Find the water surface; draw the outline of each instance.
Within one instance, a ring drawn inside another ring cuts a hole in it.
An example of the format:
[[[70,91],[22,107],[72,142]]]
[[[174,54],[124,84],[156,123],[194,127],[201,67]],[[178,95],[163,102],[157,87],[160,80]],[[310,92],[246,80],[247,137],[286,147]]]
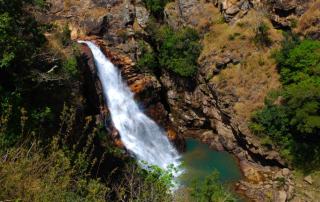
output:
[[[239,180],[244,178],[242,174],[238,165],[238,160],[232,155],[227,152],[220,152],[216,150],[211,150],[209,145],[202,144],[200,140],[195,139],[191,138],[186,138],[186,152],[182,156],[181,160],[184,161],[184,165],[186,170],[183,176],[180,180],[180,185],[187,188],[192,187],[191,181],[195,176],[201,184],[205,181],[206,176],[211,175],[215,168],[220,174],[219,180],[222,184],[227,186],[230,185],[231,189],[229,190],[233,190],[235,183]],[[236,197],[241,201],[249,201],[243,196],[245,195],[235,193]]]

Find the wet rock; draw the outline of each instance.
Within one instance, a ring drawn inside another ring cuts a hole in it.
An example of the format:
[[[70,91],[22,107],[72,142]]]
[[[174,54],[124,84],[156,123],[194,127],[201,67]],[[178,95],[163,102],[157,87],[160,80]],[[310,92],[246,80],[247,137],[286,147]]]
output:
[[[216,135],[216,134],[213,133],[213,131],[207,131],[199,135],[200,140],[201,138],[202,143],[206,144],[210,144],[213,140]]]
[[[287,196],[286,192],[282,191],[279,191],[275,192],[273,200],[275,202],[286,202]]]
[[[229,151],[230,151],[234,150],[237,146],[237,142],[233,134],[231,127],[226,125],[219,121],[217,123],[217,129],[219,136],[219,140],[224,147],[225,148]]]
[[[309,176],[306,176],[303,180],[311,185],[312,185],[312,180],[311,175],[307,175]]]
[[[215,149],[221,152],[222,151],[224,151],[224,147],[223,146],[220,142],[219,140],[219,136],[217,134],[213,139],[210,146],[210,149]]]
[[[239,164],[242,171],[244,175],[248,180],[257,181],[261,181],[262,179],[262,177],[260,173],[252,166],[250,164],[247,160],[244,160],[239,163]]]
[[[81,72],[83,72],[84,81],[83,86],[84,84],[84,93],[87,104],[86,111],[86,115],[93,115],[100,114],[100,111],[105,108],[105,105],[102,90],[102,86],[95,67],[93,55],[89,47],[85,44],[81,44],[80,49],[81,53],[80,62],[80,66]]]

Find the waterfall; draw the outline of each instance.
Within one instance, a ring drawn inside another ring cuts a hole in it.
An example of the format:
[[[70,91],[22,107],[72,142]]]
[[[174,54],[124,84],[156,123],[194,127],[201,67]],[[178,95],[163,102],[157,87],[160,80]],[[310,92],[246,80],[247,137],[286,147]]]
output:
[[[121,137],[122,142],[130,152],[131,156],[134,156],[139,162],[142,160],[147,161],[149,164],[156,165],[165,170],[170,164],[179,165],[178,157],[180,157],[176,149],[172,145],[164,131],[153,121],[146,116],[139,108],[134,100],[134,96],[130,89],[122,79],[119,71],[105,56],[97,46],[90,42],[84,41],[78,41],[78,43],[86,43],[92,51],[99,78],[100,78],[105,98],[111,113],[112,120],[115,127],[119,132]]]

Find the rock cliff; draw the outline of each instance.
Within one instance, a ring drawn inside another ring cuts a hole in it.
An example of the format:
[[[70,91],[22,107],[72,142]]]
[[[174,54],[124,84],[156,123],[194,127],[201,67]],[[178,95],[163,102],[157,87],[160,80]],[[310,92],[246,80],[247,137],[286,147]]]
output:
[[[294,186],[293,175],[286,167],[292,168],[281,157],[278,151],[273,147],[263,147],[257,137],[250,132],[247,125],[248,119],[241,114],[241,110],[252,110],[256,107],[263,105],[263,99],[270,85],[278,87],[278,79],[275,66],[271,64],[264,65],[258,70],[250,69],[246,62],[254,61],[253,65],[262,63],[261,58],[273,48],[279,45],[282,38],[276,30],[272,29],[274,47],[264,50],[252,46],[253,33],[248,31],[251,27],[243,28],[243,20],[251,21],[252,8],[265,7],[275,28],[289,29],[297,26],[302,34],[301,25],[293,25],[296,19],[309,19],[307,14],[311,12],[315,13],[316,9],[308,9],[315,5],[308,0],[294,1],[226,0],[209,0],[205,1],[191,0],[179,0],[167,4],[164,10],[164,17],[169,27],[176,30],[188,25],[197,30],[201,38],[203,52],[199,59],[199,74],[193,78],[182,78],[163,69],[161,75],[154,76],[137,68],[136,63],[141,55],[138,40],[143,39],[152,45],[146,28],[150,14],[141,1],[115,0],[98,0],[62,1],[50,0],[52,4],[51,10],[45,14],[36,14],[37,19],[62,25],[68,22],[72,31],[71,35],[74,40],[81,39],[94,40],[113,63],[117,65],[127,83],[136,95],[136,99],[141,102],[145,109],[145,113],[165,129],[169,138],[183,151],[185,144],[183,136],[191,136],[200,138],[203,143],[210,145],[210,148],[233,153],[239,159],[241,169],[246,179],[238,183],[238,189],[244,191],[246,196],[254,198],[258,201],[268,201],[268,194],[274,194],[274,201],[285,201],[292,198]],[[108,111],[103,99],[101,86],[95,70],[91,52],[86,45],[81,45],[81,68],[83,72],[84,80],[83,84],[87,102],[87,114],[96,116],[96,124],[102,123],[104,117],[108,117]],[[237,41],[228,41],[228,35],[220,37],[223,31],[233,33],[239,29],[243,37]],[[112,129],[109,134],[113,139],[115,145],[121,146],[120,137],[116,130]],[[314,29],[303,34],[318,38],[320,32]],[[229,24],[220,25],[221,30],[211,25],[222,23],[221,19]],[[239,81],[236,85],[232,80],[236,80],[229,71],[234,71]],[[284,178],[286,183],[281,185],[276,178]],[[318,18],[313,18],[313,25],[318,25]],[[243,92],[246,96],[240,96],[239,89],[249,92]],[[254,83],[250,82],[258,77],[259,82]],[[219,40],[223,41],[223,45],[219,44]]]

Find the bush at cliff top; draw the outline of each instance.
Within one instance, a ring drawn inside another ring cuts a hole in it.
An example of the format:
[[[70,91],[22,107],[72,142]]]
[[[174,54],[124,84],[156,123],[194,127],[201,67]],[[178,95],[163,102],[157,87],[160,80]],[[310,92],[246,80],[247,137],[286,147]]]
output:
[[[188,28],[180,30],[176,32],[169,29],[164,29],[164,38],[159,50],[160,56],[161,57],[160,64],[170,70],[184,77],[192,76],[196,74],[198,69],[197,65],[197,61],[200,54],[200,44],[198,41],[199,39],[197,33],[194,29]]]

